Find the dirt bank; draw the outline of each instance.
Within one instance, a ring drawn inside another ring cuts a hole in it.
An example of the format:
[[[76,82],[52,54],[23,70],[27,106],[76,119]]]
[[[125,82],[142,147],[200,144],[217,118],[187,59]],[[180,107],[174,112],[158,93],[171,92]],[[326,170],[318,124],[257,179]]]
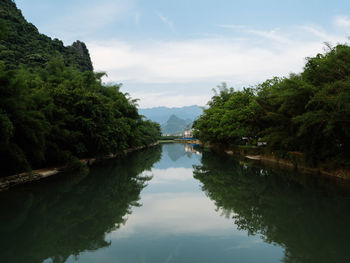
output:
[[[345,179],[350,180],[350,170],[348,169],[339,169],[327,170],[320,168],[309,167],[278,158],[274,157],[275,156],[259,155],[245,155],[244,157],[251,160],[260,161],[269,164],[278,164],[278,165],[296,169],[301,172],[314,173],[318,173],[323,175]]]
[[[35,181],[55,175],[66,170],[68,166],[61,166],[57,167],[46,168],[40,169],[29,172],[18,174],[6,177],[0,178],[0,191],[4,190],[17,185]],[[128,153],[157,145],[159,142],[146,146],[141,146],[133,148],[128,149],[124,151],[125,154]],[[79,160],[84,164],[90,166],[96,161],[96,158],[88,158]],[[115,155],[108,155],[102,159],[108,159],[117,157]]]
[[[275,157],[274,155],[264,153],[264,150],[258,147],[237,147],[237,149],[229,149],[224,145],[210,144],[203,145],[216,151],[224,152],[230,155],[239,155],[251,160],[267,163],[265,164],[270,165],[277,165],[285,167],[291,169],[295,169],[300,172],[318,174],[326,176],[350,180],[350,169],[338,168],[325,168],[311,167],[306,165],[302,160],[302,153],[296,152],[290,152],[290,156],[292,156],[293,161],[286,160],[282,158]]]

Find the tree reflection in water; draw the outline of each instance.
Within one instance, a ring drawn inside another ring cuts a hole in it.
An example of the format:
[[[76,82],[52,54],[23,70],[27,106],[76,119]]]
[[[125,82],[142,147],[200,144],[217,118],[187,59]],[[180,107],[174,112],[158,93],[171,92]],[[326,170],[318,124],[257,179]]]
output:
[[[249,235],[261,234],[263,240],[270,243],[276,244],[285,248],[284,262],[318,263],[323,262],[349,262],[350,236],[350,197],[349,190],[338,188],[332,181],[320,183],[317,177],[301,176],[291,172],[274,171],[252,165],[240,163],[232,157],[222,156],[208,152],[203,152],[202,165],[195,167],[194,177],[202,183],[202,189],[216,204],[218,210],[222,211],[224,215],[232,218],[240,230],[247,230]]]
[[[161,148],[157,146],[146,150],[129,154],[126,159],[108,161],[99,166],[92,169],[91,173],[85,175],[67,174],[62,179],[62,175],[44,182],[40,182],[33,185],[19,187],[0,194],[0,245],[1,249],[0,262],[42,262],[50,257],[52,262],[65,262],[70,255],[78,256],[82,251],[99,249],[110,245],[105,239],[106,234],[120,227],[126,220],[125,215],[131,213],[131,207],[139,205],[140,192],[150,178],[139,176],[145,170],[150,170],[153,164],[161,158]]]

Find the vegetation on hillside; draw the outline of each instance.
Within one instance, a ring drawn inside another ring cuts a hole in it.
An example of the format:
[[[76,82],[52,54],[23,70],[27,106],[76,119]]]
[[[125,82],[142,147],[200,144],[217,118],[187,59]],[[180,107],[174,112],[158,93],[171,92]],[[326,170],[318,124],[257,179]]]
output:
[[[189,119],[185,120],[180,118],[173,114],[174,115],[171,115],[167,121],[167,122],[162,125],[161,126],[162,134],[165,135],[183,135],[184,131],[190,127],[191,127],[192,122]]]
[[[38,33],[37,29],[25,20],[13,2],[9,0],[1,0],[0,13],[0,27],[1,31],[0,52],[0,157],[2,169],[2,176],[41,167],[47,165],[64,164],[80,158],[122,153],[125,149],[143,145],[147,145],[156,141],[160,135],[160,126],[152,121],[144,121],[138,112],[135,102],[120,91],[118,85],[107,86],[102,83],[101,79],[105,73],[94,73],[89,55],[85,45],[78,41],[71,47],[64,47],[61,41],[51,39]]]
[[[256,144],[258,140],[267,142],[267,149],[271,152],[287,155],[291,152],[302,152],[307,163],[314,165],[327,162],[337,166],[342,165],[349,166],[350,146],[350,47],[347,43],[333,47],[328,46],[329,50],[323,54],[308,58],[303,72],[299,74],[292,74],[288,77],[270,79],[257,86],[237,91],[232,88],[227,88],[225,84],[221,85],[209,103],[209,108],[204,110],[204,114],[194,123],[196,136],[204,142],[221,144],[231,147],[246,143],[242,140],[243,136],[252,145]]]
[[[83,42],[77,41],[71,46],[65,47],[62,41],[56,39],[52,39],[44,34],[40,34],[37,28],[32,24],[27,22],[23,16],[21,10],[17,9],[16,4],[11,0],[0,0],[0,60],[4,61],[7,69],[15,69],[20,66],[31,67],[42,67],[54,57],[61,56],[66,66],[73,66],[82,71],[91,71],[93,68],[88,51],[85,44]]]

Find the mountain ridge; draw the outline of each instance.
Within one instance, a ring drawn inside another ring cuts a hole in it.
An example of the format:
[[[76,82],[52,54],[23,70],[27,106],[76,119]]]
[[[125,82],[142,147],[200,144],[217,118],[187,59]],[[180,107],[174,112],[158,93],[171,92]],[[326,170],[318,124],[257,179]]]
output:
[[[42,67],[55,57],[60,56],[64,62],[65,66],[72,66],[82,71],[92,71],[93,67],[89,52],[84,42],[78,41],[74,42],[71,46],[64,46],[63,42],[57,38],[53,39],[39,32],[36,26],[26,20],[20,9],[18,9],[15,2],[11,0],[0,0],[0,27],[1,31],[0,46],[0,60],[5,61],[6,67],[8,69],[15,69],[24,65],[28,67]]]
[[[140,114],[153,121],[157,122],[162,125],[166,123],[170,117],[171,115],[175,115],[179,118],[185,120],[189,120],[192,122],[200,116],[203,112],[202,107],[201,107],[197,105],[193,105],[189,106],[179,107],[175,107],[169,108],[171,107],[162,106],[151,108],[143,108],[145,109],[140,108],[139,111]]]
[[[192,125],[192,121],[185,120],[181,118],[180,118],[173,114],[173,115],[170,116],[167,122],[162,125],[161,124],[162,134],[165,135],[175,135],[182,134],[187,127],[188,126]]]

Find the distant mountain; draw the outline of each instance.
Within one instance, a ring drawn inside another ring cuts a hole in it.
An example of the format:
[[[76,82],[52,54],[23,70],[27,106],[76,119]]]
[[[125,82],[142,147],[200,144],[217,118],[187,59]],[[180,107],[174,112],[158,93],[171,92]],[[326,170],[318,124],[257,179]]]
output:
[[[163,134],[167,134],[174,135],[181,133],[186,129],[186,127],[191,125],[192,124],[191,120],[190,122],[186,122],[186,120],[179,118],[175,115],[171,115],[168,120],[165,124],[161,125],[162,131]]]
[[[185,120],[186,120],[187,124],[188,122],[192,122],[202,114],[202,109],[200,106],[194,105],[192,106],[187,106],[179,108],[158,107],[145,109],[139,109],[139,113],[147,118],[160,124],[164,124],[167,122],[171,115],[175,115],[179,118]]]

